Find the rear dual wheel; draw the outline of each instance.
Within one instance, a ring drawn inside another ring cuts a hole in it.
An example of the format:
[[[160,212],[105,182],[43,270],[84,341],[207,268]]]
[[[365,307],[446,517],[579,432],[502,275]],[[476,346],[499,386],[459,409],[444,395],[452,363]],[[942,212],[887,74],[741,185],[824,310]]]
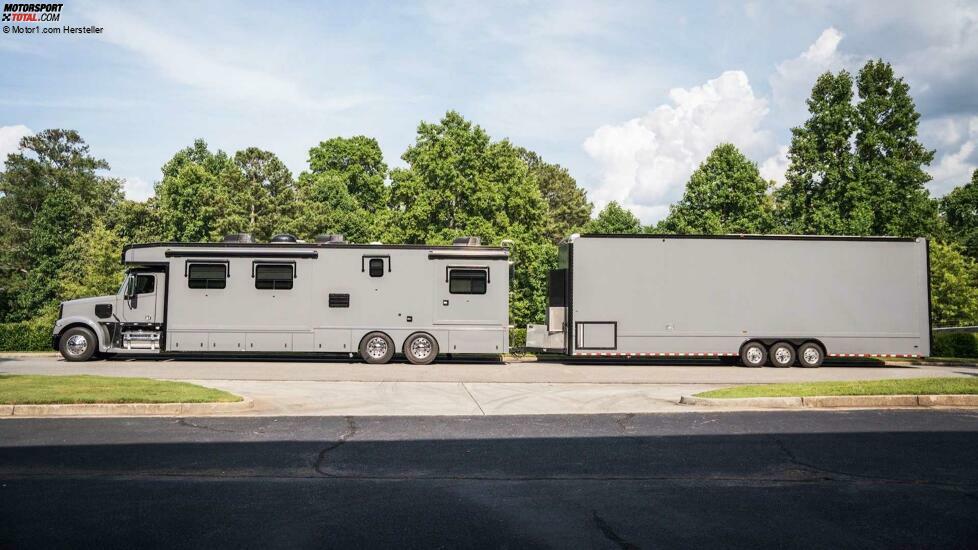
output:
[[[394,343],[387,334],[378,331],[369,333],[362,339],[359,349],[360,354],[364,361],[370,364],[383,364],[389,362],[394,356]],[[409,362],[420,365],[432,363],[439,352],[438,342],[430,334],[419,332],[412,335],[405,340],[402,351]]]

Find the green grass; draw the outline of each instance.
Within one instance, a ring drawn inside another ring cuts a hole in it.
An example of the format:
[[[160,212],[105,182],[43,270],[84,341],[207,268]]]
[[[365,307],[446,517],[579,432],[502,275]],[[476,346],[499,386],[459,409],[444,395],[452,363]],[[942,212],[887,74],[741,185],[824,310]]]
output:
[[[893,395],[962,394],[978,394],[978,378],[921,378],[911,379],[840,382],[820,382],[789,384],[747,385],[708,391],[695,395],[699,397],[716,398],[784,397]]]
[[[107,377],[85,375],[67,376],[18,375],[0,375],[0,404],[77,404],[100,403],[184,403],[233,402],[242,401],[240,397],[221,390],[207,388],[184,382],[163,381],[144,378]]]

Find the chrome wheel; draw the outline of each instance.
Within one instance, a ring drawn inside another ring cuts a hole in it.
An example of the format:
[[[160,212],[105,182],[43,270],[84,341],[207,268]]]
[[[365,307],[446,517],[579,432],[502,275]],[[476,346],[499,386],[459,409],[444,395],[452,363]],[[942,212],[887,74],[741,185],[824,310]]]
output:
[[[762,349],[757,346],[751,346],[746,352],[746,357],[748,361],[752,364],[759,364],[763,359],[764,354]]]
[[[88,349],[89,344],[87,339],[82,335],[76,334],[69,337],[66,343],[65,348],[70,355],[77,356],[83,355]]]
[[[376,359],[380,359],[386,356],[388,352],[388,345],[386,340],[380,336],[376,336],[368,340],[366,347],[367,354],[372,358]]]
[[[416,359],[421,360],[428,358],[432,351],[432,343],[430,339],[425,336],[418,336],[411,341],[410,348],[411,353]]]
[[[808,364],[812,365],[818,363],[820,359],[821,355],[818,349],[813,346],[805,348],[802,356],[804,361]]]

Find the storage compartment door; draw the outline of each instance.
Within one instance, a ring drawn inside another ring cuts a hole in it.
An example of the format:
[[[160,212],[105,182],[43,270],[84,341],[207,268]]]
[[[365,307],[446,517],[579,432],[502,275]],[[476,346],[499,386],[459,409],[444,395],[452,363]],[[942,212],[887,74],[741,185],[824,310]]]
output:
[[[575,334],[575,348],[581,350],[613,350],[617,348],[617,322],[577,322]]]

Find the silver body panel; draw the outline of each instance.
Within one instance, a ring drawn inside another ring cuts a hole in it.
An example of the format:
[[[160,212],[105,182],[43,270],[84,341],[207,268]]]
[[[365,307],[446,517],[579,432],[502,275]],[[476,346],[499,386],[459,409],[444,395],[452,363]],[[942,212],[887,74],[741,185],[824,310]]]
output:
[[[404,340],[417,331],[429,332],[437,341],[441,353],[496,354],[508,352],[508,311],[509,273],[508,250],[492,247],[460,246],[450,247],[292,244],[284,245],[196,245],[165,243],[126,247],[122,261],[133,269],[145,266],[160,270],[153,296],[141,296],[134,309],[122,295],[89,301],[113,303],[116,319],[98,319],[91,313],[92,305],[66,302],[65,307],[90,326],[99,326],[100,351],[129,351],[110,347],[104,322],[116,320],[125,324],[131,320],[164,325],[161,351],[196,353],[356,353],[363,335],[375,330],[387,333],[400,353]],[[295,263],[293,288],[285,290],[256,289],[254,275],[255,263]],[[224,289],[189,289],[187,263],[226,262],[229,272]],[[449,290],[448,269],[463,268],[489,270],[485,294],[452,294]],[[368,267],[370,258],[382,258],[384,266],[383,276],[371,278]],[[330,307],[330,294],[349,294],[349,307]],[[55,335],[70,324],[63,319],[55,328]]]
[[[747,339],[818,339],[830,356],[922,356],[930,354],[927,240],[921,239],[746,238],[614,237],[581,236],[562,246],[561,261],[569,267],[570,305],[563,331],[569,341],[568,352],[577,355],[735,355]],[[554,338],[535,328],[531,347]]]

